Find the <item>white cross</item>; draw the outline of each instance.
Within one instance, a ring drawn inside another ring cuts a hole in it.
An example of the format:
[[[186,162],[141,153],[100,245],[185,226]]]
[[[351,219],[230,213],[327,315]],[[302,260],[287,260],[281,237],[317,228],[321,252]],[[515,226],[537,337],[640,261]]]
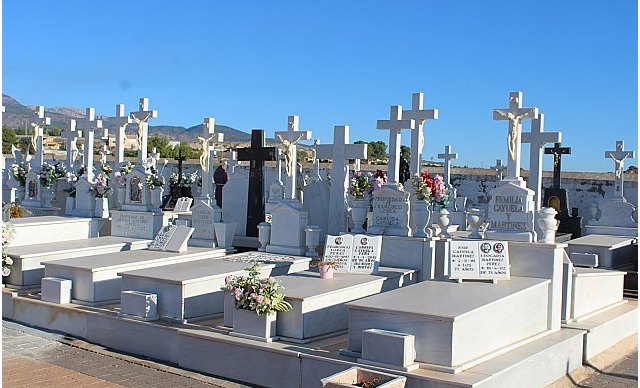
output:
[[[213,177],[214,171],[210,168],[212,156],[215,159],[215,142],[222,142],[224,138],[223,133],[215,133],[215,118],[206,118],[204,119],[202,136],[198,136],[202,149],[200,159],[201,168],[203,172],[202,196],[211,198],[214,193],[213,186]]]
[[[294,116],[288,116],[288,122],[287,131],[279,131],[275,132],[275,136],[284,145],[283,153],[285,160],[285,170],[286,174],[285,191],[285,199],[296,199],[297,150],[297,143],[303,140],[311,140],[312,131],[299,131],[299,116],[292,115]]]
[[[540,211],[542,199],[542,177],[543,167],[542,163],[543,157],[543,149],[547,143],[558,143],[562,142],[562,132],[544,132],[544,114],[539,113],[538,118],[531,121],[531,132],[526,133],[522,133],[522,143],[530,143],[530,164],[529,168],[530,174],[528,187],[535,192],[535,210]]]
[[[452,153],[450,144],[445,147],[445,154],[438,154],[438,159],[444,159],[444,183],[448,186],[450,186],[450,173],[451,165],[450,160],[459,158],[457,153]]]
[[[70,123],[69,130],[62,133],[62,137],[66,138],[66,145],[67,157],[66,164],[69,169],[72,169],[75,162],[78,156],[79,152],[77,145],[77,139],[82,136],[82,131],[76,129],[76,120],[72,119],[71,118]]]
[[[94,131],[97,129],[102,129],[102,120],[97,120],[95,116],[95,110],[92,106],[86,109],[86,113],[84,133],[84,157],[85,175],[88,182],[93,182],[93,164],[94,158],[93,154],[94,148]]]
[[[112,129],[114,129],[116,133],[115,138],[116,141],[115,148],[114,162],[116,167],[120,166],[125,161],[124,156],[124,152],[126,137],[126,132],[125,132],[127,125],[133,122],[132,118],[125,113],[125,104],[116,104],[115,109],[115,116],[108,118],[108,122]]]
[[[155,110],[149,110],[149,98],[140,98],[139,105],[139,110],[129,114],[131,118],[138,128],[137,130],[138,158],[138,162],[141,166],[147,158],[147,148],[148,126],[148,120],[151,118],[157,118],[158,112]]]
[[[235,167],[239,164],[237,158],[237,151],[231,151],[231,153],[228,160],[227,161],[227,169],[231,175],[235,173]]]
[[[501,181],[503,177],[503,172],[507,169],[505,168],[507,167],[502,165],[502,161],[499,159],[496,160],[496,165],[491,167],[496,173],[496,182],[500,182]]]
[[[421,171],[421,164],[424,145],[424,134],[423,127],[427,119],[428,120],[438,120],[438,109],[423,109],[424,93],[420,92],[412,93],[412,108],[409,110],[402,110],[402,119],[414,119],[416,122],[416,128],[412,131],[411,138],[411,159],[410,172],[413,174],[419,174]]]
[[[327,233],[334,235],[347,231],[347,192],[349,184],[349,168],[348,161],[351,159],[367,159],[367,144],[350,144],[349,135],[349,126],[334,126],[334,143],[330,144],[314,145],[317,160],[318,159],[332,159],[328,230]]]
[[[408,129],[415,130],[416,126],[416,123],[414,119],[403,119],[402,114],[403,114],[402,107],[403,106],[397,105],[390,108],[390,120],[377,120],[377,129],[384,130],[389,130],[389,150],[388,173],[388,183],[399,183],[399,167],[401,138],[401,129]]]
[[[507,144],[508,148],[507,171],[507,176],[505,180],[522,181],[520,177],[521,153],[521,128],[522,120],[529,119],[536,119],[538,116],[538,108],[522,108],[523,92],[511,92],[509,98],[509,109],[495,109],[493,112],[493,120],[508,120],[509,126]]]
[[[43,133],[44,127],[50,125],[51,121],[50,117],[45,117],[45,113],[44,106],[37,106],[35,114],[36,118],[31,124],[32,128],[33,126],[34,133],[31,141],[35,151],[35,158],[33,159],[35,166],[34,168],[40,169],[40,168],[44,161]]]
[[[624,141],[616,141],[616,151],[605,151],[605,158],[609,158],[614,161],[615,171],[615,187],[614,194],[616,198],[624,198],[623,192],[624,176],[624,159],[629,158],[634,158],[635,156],[634,151],[624,151]]]
[[[101,156],[101,162],[102,164],[106,164],[107,162],[107,155],[111,154],[110,150],[109,149],[108,144],[104,144],[99,152]]]

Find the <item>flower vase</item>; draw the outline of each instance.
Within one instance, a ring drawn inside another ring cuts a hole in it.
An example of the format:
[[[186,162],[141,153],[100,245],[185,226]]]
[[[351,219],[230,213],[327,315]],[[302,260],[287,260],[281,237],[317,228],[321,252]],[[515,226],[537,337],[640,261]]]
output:
[[[235,309],[233,315],[233,330],[232,334],[239,335],[241,337],[245,336],[254,337],[267,341],[271,341],[276,334],[276,323],[277,313],[275,312],[267,314],[257,315],[256,311],[243,309]]]
[[[537,222],[541,230],[543,235],[539,241],[543,243],[550,244],[555,243],[555,231],[559,221],[555,217],[557,212],[554,208],[548,207],[542,207],[538,212]]]
[[[65,215],[71,215],[75,207],[75,198],[73,197],[68,197],[66,198],[65,207]]]
[[[431,213],[431,209],[427,200],[416,200],[411,203],[411,210],[414,220],[415,220],[416,230],[413,237],[429,237],[425,230],[429,224]]]
[[[108,198],[104,197],[106,198],[95,198],[95,209],[94,216],[98,218],[108,218],[109,216]]]
[[[156,187],[150,190],[151,194],[150,198],[151,208],[151,209],[155,210],[159,209],[162,203],[162,198],[164,189],[162,188],[164,187]]]
[[[448,232],[448,228],[450,224],[450,220],[449,218],[450,212],[445,208],[444,208],[439,211],[437,219],[437,224],[440,228],[441,229],[440,236],[446,238],[450,238],[451,236]]]
[[[319,272],[321,280],[322,279],[333,279],[334,277],[334,269],[332,265],[321,265],[317,268],[319,268]]]
[[[367,217],[369,206],[369,201],[364,198],[357,199],[350,199],[351,215],[354,225],[354,229],[350,232],[357,233],[365,233],[363,225]]]
[[[232,222],[214,222],[214,227],[217,244],[219,248],[223,248],[231,250],[233,249],[233,243],[236,227],[236,223]]]

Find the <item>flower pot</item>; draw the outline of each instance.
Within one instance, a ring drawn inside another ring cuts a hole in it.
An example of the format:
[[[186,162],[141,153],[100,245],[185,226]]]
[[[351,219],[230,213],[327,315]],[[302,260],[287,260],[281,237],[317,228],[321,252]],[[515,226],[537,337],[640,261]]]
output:
[[[100,218],[108,218],[109,216],[108,199],[106,198],[95,198],[95,214],[94,212],[95,217]]]
[[[426,233],[425,229],[429,224],[431,213],[431,209],[427,200],[416,200],[411,203],[411,212],[415,221],[416,229],[414,236],[417,237],[426,237],[430,236]]]
[[[440,236],[447,238],[451,237],[451,236],[448,232],[448,227],[450,224],[449,214],[450,214],[448,210],[443,208],[439,212],[437,218],[437,224],[440,228],[441,229]]]
[[[236,223],[230,222],[220,222],[218,223],[214,223],[215,235],[218,247],[221,248],[233,248],[233,241],[236,227]]]
[[[162,198],[164,190],[162,187],[154,187],[156,188],[150,190],[151,193],[150,198],[150,205],[152,209],[159,209],[162,203]]]
[[[361,386],[368,386],[384,388],[403,388],[406,383],[406,377],[372,370],[364,369],[357,367],[353,367],[325,378],[321,379],[322,388],[335,388]],[[368,385],[365,383],[374,384],[376,385]]]
[[[551,244],[555,242],[555,231],[559,221],[555,219],[557,212],[554,208],[548,207],[542,207],[538,212],[537,222],[541,230],[543,235],[541,237],[540,242]]]
[[[65,207],[65,215],[71,215],[75,207],[75,198],[73,197],[68,197],[66,198]]]
[[[256,311],[241,309],[235,309],[233,315],[233,333],[253,337],[261,338],[266,340],[270,339],[276,335],[276,321],[277,313],[275,312],[269,314],[257,315]]]
[[[333,279],[334,275],[334,268],[330,265],[321,265],[318,267],[319,269],[320,278],[325,279]]]
[[[351,215],[354,225],[352,232],[355,233],[365,233],[363,225],[367,217],[369,206],[369,201],[364,198],[359,199],[351,199],[350,202],[351,211]]]

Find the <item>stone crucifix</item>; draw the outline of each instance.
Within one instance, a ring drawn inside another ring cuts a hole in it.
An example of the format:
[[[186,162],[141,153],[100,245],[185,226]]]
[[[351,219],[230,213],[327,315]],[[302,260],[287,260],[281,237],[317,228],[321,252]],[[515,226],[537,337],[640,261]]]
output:
[[[130,113],[130,117],[137,127],[136,139],[138,148],[138,164],[142,165],[145,161],[147,157],[147,148],[148,126],[148,120],[151,118],[157,118],[158,114],[156,110],[149,110],[149,98],[140,98],[139,103],[139,110]]]
[[[444,175],[443,173],[444,183],[448,186],[446,187],[451,187],[450,181],[451,171],[451,163],[450,161],[458,158],[458,154],[452,152],[452,148],[450,145],[446,145],[444,154],[438,154],[438,158],[444,160]]]
[[[76,129],[76,120],[72,119],[70,121],[69,130],[63,131],[62,135],[66,140],[66,154],[67,152],[66,166],[70,169],[72,169],[78,157],[80,152],[77,146],[77,142],[78,138],[82,137],[82,131]]]
[[[116,169],[125,161],[124,152],[126,137],[126,129],[127,125],[133,123],[133,119],[125,113],[125,104],[115,104],[115,116],[108,119],[108,123],[115,132],[115,148],[114,161]]]
[[[624,198],[623,192],[624,178],[624,160],[627,158],[634,158],[635,156],[634,151],[624,151],[624,141],[616,141],[616,151],[605,151],[605,158],[609,158],[614,161],[615,171],[614,170],[615,175],[614,194],[615,198]]]
[[[507,167],[502,165],[502,161],[499,159],[496,160],[496,165],[491,167],[496,173],[496,184],[501,181],[502,181],[503,177],[503,174]]]
[[[423,109],[424,101],[424,93],[420,92],[412,93],[412,106],[410,110],[402,110],[402,119],[414,119],[416,123],[415,129],[411,132],[411,151],[410,170],[411,174],[419,174],[421,171],[421,166],[424,144],[424,133],[423,126],[427,120],[438,120],[438,109]]]
[[[521,128],[522,120],[529,120],[538,118],[538,108],[522,108],[523,92],[511,92],[509,96],[509,109],[495,109],[493,112],[493,120],[508,120],[509,127],[507,143],[508,147],[507,172],[506,180],[523,181],[520,177],[521,153]]]
[[[95,110],[92,106],[86,109],[86,116],[84,122],[84,158],[83,158],[85,170],[86,181],[93,182],[94,172],[93,173],[94,151],[94,146],[95,130],[102,129],[102,120],[97,120],[95,114]]]
[[[210,117],[204,119],[202,136],[199,136],[198,139],[201,145],[200,164],[203,172],[202,197],[206,197],[205,201],[209,201],[214,196],[214,192],[212,187],[213,183],[213,175],[214,171],[211,167],[211,158],[215,159],[215,142],[222,142],[224,137],[222,133],[215,133],[215,119]]]
[[[297,163],[297,144],[303,140],[310,140],[312,135],[312,131],[299,131],[299,116],[294,115],[292,116],[288,116],[288,122],[287,131],[279,131],[275,132],[276,138],[282,143],[286,177],[285,188],[285,199],[296,199],[296,185]]]
[[[402,105],[390,106],[390,120],[377,120],[377,129],[382,130],[389,130],[389,150],[388,173],[388,183],[399,184],[399,167],[401,138],[401,129],[408,129],[415,130],[416,126],[416,121],[413,119],[403,119],[403,114]]]
[[[39,170],[42,165],[44,161],[43,133],[44,127],[50,125],[51,121],[50,117],[45,117],[45,113],[44,106],[37,106],[35,114],[37,118],[31,122],[34,132],[31,141],[33,147],[35,151],[35,156],[32,160],[35,168]]]
[[[544,114],[539,113],[538,118],[531,120],[531,132],[522,133],[522,143],[526,143],[530,144],[530,154],[529,173],[528,188],[535,192],[535,211],[541,210],[542,196],[542,181],[543,165],[542,161],[543,149],[547,143],[558,143],[562,142],[562,132],[544,132]]]
[[[334,126],[334,144],[320,144],[314,145],[316,155],[316,159],[328,159],[332,160],[328,228],[327,233],[334,235],[347,231],[347,194],[349,183],[349,159],[367,159],[367,144],[350,144],[349,135],[349,126]]]

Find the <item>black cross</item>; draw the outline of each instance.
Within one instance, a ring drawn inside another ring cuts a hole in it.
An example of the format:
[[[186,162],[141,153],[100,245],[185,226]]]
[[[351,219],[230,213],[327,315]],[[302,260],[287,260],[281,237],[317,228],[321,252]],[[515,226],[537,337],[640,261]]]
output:
[[[561,176],[560,177],[561,169],[561,154],[571,154],[571,147],[561,147],[559,143],[555,143],[553,147],[549,148],[545,148],[545,154],[552,154],[554,157],[554,169],[553,184],[553,188],[558,189],[560,188],[560,184]]]
[[[179,150],[178,155],[174,160],[178,161],[178,186],[181,184],[183,175],[183,171],[182,162],[186,160],[186,159],[183,155],[182,150],[180,147]]]
[[[237,150],[239,161],[250,161],[250,170],[247,215],[246,236],[253,237],[258,237],[258,224],[265,220],[264,186],[263,179],[263,169],[265,161],[276,161],[276,151],[275,147],[266,147],[265,136],[264,131],[253,129],[251,136],[251,148],[241,148]]]

